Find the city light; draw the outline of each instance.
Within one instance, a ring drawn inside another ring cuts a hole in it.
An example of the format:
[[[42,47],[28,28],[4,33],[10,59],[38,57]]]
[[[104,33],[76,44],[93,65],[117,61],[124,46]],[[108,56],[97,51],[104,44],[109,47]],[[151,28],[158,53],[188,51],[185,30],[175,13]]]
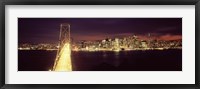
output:
[[[157,50],[174,49],[182,49],[182,41],[180,40],[175,40],[169,41],[159,40],[153,39],[155,40],[140,40],[133,37],[134,38],[129,37],[125,37],[117,40],[114,39],[116,38],[111,39],[108,41],[105,40],[101,41],[90,41],[74,42],[70,45],[72,45],[74,46],[70,49],[73,51],[120,51],[143,50]],[[42,50],[51,51],[58,50],[59,46],[55,44],[34,44],[36,45],[28,44],[20,44],[18,49],[21,50]],[[123,39],[127,39],[128,40],[123,40]]]
[[[70,44],[66,43],[67,44],[64,44],[63,48],[61,50],[59,56],[61,57],[57,57],[59,58],[55,60],[58,60],[55,65],[55,67],[54,71],[72,71],[71,55],[71,53]]]

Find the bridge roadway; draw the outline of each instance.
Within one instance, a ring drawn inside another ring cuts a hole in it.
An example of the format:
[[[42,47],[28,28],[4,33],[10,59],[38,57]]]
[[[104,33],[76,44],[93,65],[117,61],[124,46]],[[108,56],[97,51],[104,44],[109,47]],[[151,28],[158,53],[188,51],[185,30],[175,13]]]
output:
[[[66,43],[66,45],[65,43],[59,54],[58,55],[58,56],[55,62],[57,62],[54,64],[54,68],[53,71],[72,71],[71,55],[71,53],[70,44]]]

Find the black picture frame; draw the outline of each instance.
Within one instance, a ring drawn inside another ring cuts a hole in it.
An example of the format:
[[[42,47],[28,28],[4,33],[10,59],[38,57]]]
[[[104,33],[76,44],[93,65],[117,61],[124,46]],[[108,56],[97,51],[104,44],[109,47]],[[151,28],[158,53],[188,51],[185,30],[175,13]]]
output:
[[[158,89],[162,88],[165,89],[171,88],[169,89],[187,89],[200,88],[200,76],[199,78],[200,72],[200,62],[199,55],[200,46],[199,48],[200,40],[199,42],[200,34],[200,0],[2,0],[1,2],[0,0],[1,5],[0,6],[1,10],[0,11],[0,37],[0,44],[0,58],[0,87],[3,89],[30,89],[34,88],[41,89],[67,89],[65,88],[70,89],[88,88],[92,89],[95,88],[104,89],[102,88],[108,89],[113,88],[122,89],[127,88],[131,89],[134,88],[139,89],[143,88]],[[195,5],[195,84],[5,84],[5,50],[5,39],[5,11],[5,6],[7,5]]]

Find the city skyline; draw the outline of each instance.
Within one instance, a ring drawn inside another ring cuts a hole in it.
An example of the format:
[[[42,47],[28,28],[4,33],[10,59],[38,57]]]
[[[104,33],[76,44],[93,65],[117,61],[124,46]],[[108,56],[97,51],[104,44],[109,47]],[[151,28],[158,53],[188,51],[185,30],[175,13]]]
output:
[[[62,23],[69,23],[71,26],[71,38],[73,38],[73,40],[85,40],[87,41],[102,40],[106,38],[110,38],[119,37],[129,36],[134,34],[138,36],[139,38],[143,39],[147,39],[149,33],[155,37],[159,40],[173,40],[182,39],[182,18],[20,18],[18,19],[19,29],[19,43],[57,43],[58,41],[59,29],[59,25]]]

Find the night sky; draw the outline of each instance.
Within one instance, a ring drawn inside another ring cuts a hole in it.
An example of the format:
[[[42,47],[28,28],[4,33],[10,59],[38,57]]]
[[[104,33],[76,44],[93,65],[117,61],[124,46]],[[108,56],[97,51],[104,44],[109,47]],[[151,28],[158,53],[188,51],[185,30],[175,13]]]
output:
[[[141,39],[145,39],[149,33],[157,39],[160,40],[173,40],[182,39],[182,18],[18,18],[18,31],[19,43],[57,43],[59,38],[59,28],[61,23],[69,23],[71,26],[71,36],[75,41],[84,40],[101,40],[107,38],[119,37],[131,35],[135,34],[136,35]]]

